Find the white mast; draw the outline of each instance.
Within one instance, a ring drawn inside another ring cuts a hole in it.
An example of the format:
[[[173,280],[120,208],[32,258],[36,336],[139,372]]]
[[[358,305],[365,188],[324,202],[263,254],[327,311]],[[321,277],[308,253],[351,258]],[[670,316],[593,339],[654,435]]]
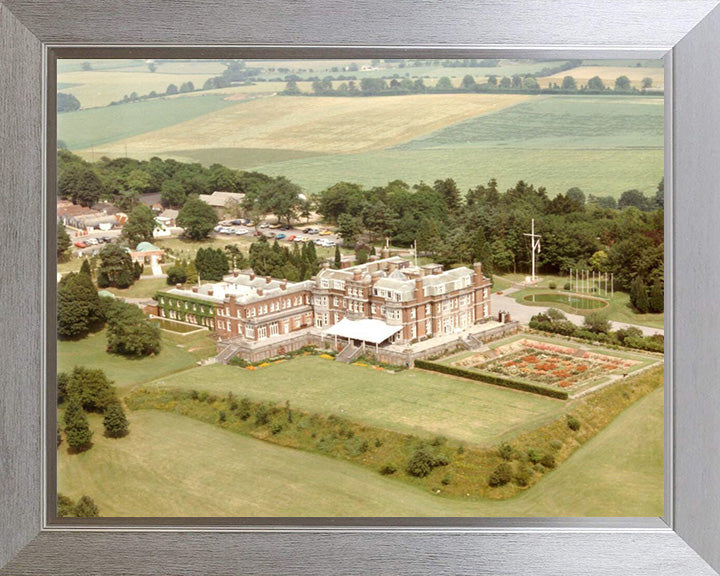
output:
[[[531,233],[529,234],[526,233],[523,235],[531,237],[532,269],[531,282],[535,282],[536,278],[535,269],[535,257],[536,251],[539,255],[541,249],[540,245],[540,241],[541,235],[536,235],[534,232],[534,219],[532,219],[531,226]]]

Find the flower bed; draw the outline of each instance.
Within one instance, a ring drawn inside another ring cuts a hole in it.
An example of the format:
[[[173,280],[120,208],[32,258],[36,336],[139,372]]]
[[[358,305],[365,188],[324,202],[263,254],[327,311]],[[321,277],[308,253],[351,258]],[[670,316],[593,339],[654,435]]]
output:
[[[482,354],[475,354],[452,364],[460,367],[479,370],[509,378],[520,379],[561,388],[569,388],[598,378],[605,375],[623,373],[637,365],[637,361],[625,359],[594,352],[528,339],[523,339]]]

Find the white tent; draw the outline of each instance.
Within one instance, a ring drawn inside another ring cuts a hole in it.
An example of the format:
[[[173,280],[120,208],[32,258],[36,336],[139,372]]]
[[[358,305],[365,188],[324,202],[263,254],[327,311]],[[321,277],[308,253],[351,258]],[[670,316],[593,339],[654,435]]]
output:
[[[343,320],[327,329],[323,334],[327,336],[336,336],[341,338],[358,340],[375,344],[380,344],[402,330],[402,326],[391,326],[380,320],[372,319],[351,320],[344,318]]]

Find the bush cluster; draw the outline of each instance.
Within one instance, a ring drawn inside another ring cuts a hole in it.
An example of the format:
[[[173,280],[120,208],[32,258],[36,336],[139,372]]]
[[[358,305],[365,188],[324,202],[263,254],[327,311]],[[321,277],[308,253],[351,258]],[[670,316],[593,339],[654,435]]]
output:
[[[414,452],[407,464],[406,470],[410,475],[421,478],[429,475],[435,467],[445,466],[449,464],[450,460],[446,454],[436,452],[426,445],[420,445]]]

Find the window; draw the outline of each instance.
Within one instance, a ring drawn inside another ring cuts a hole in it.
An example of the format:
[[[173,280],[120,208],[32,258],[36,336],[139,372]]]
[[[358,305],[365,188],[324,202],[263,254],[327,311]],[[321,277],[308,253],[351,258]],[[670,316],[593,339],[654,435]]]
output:
[[[432,313],[432,308],[431,304],[426,304],[425,308],[425,312],[427,316],[430,316]]]
[[[267,326],[263,326],[258,328],[258,339],[263,339],[267,337]]]
[[[247,338],[253,339],[255,336],[255,331],[253,326],[248,325],[245,329],[245,334]]]
[[[278,322],[274,322],[270,324],[270,336],[277,336],[279,333],[279,324]]]
[[[416,310],[413,306],[410,311],[410,315],[411,319],[415,319],[416,317]]]

